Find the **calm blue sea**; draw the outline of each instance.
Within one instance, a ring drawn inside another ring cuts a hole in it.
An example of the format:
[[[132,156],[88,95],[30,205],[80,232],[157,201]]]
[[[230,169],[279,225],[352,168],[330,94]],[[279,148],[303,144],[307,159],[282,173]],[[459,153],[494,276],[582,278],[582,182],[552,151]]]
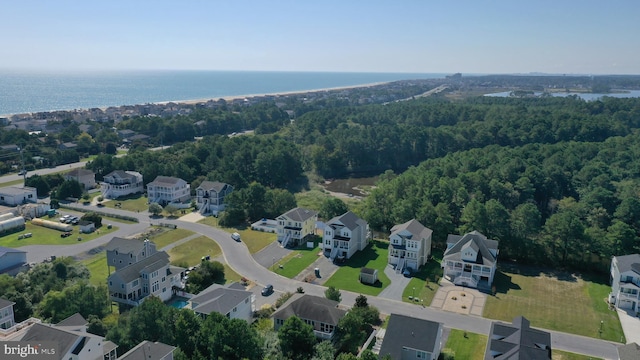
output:
[[[287,72],[204,71],[149,71],[71,72],[56,73],[50,72],[32,72],[0,70],[0,114],[14,114],[21,113],[141,104],[154,102],[220,98],[225,96],[229,96],[311,90],[401,80],[437,78],[443,78],[446,74],[374,73]]]

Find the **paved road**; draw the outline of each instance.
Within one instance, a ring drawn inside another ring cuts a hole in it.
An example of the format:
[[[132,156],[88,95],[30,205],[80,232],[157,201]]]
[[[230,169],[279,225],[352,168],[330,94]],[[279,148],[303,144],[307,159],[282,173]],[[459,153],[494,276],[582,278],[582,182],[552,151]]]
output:
[[[260,285],[272,284],[277,292],[295,292],[298,287],[302,286],[306,293],[318,296],[324,296],[325,287],[289,279],[267,270],[255,260],[244,243],[234,241],[229,237],[229,233],[217,228],[201,224],[167,219],[153,219],[145,212],[138,213],[126,212],[128,215],[137,217],[141,222],[130,227],[130,234],[134,233],[150,224],[156,225],[161,222],[175,225],[206,236],[216,241],[222,249],[225,261],[233,270]],[[448,327],[487,335],[490,330],[491,320],[476,316],[458,314],[384,298],[368,296],[369,303],[378,308],[381,312],[386,314],[395,313],[440,322]],[[616,343],[570,334],[546,330],[551,333],[552,343],[552,348],[592,356],[608,359],[617,359]],[[348,291],[342,291],[342,304],[349,307],[355,303],[355,299],[359,294]],[[107,241],[114,235],[110,234],[107,240],[100,238],[81,245],[89,247]],[[108,208],[101,208],[100,211],[107,213],[122,214],[124,211]],[[74,247],[65,251],[77,251],[78,247]],[[79,209],[87,206],[78,206]],[[119,231],[125,231],[122,227]]]

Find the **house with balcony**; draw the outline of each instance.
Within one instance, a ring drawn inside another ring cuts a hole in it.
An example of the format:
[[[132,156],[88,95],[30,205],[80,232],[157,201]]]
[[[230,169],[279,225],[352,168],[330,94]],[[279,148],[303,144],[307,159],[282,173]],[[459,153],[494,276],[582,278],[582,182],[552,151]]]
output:
[[[182,281],[182,275],[185,269],[169,265],[169,255],[163,251],[154,253],[154,254],[130,265],[124,266],[108,276],[108,288],[111,301],[113,301],[131,306],[136,306],[140,304],[147,298],[152,295],[157,297],[163,301],[168,301],[172,296],[175,289],[181,289],[185,287]]]
[[[461,236],[450,234],[447,239],[447,249],[444,254],[442,264],[444,276],[450,281],[457,285],[465,286],[475,288],[486,291],[490,291],[497,267],[498,245],[497,241],[488,239],[482,234],[477,231],[474,231]]]
[[[609,303],[613,305],[617,308],[639,312],[640,294],[640,254],[630,254],[632,255],[617,256],[612,258],[610,270],[611,282],[612,291],[609,296]]]
[[[530,327],[530,322],[522,316],[518,316],[513,320],[512,324],[496,321],[492,322],[484,357],[485,360],[529,359],[532,360],[552,360],[551,338],[550,333],[536,329]]]
[[[64,174],[65,180],[74,180],[78,182],[84,190],[92,189],[96,187],[95,174],[94,172],[89,170],[80,168],[76,168]]]
[[[143,193],[144,191],[143,177],[139,172],[131,171],[115,170],[103,177],[103,181],[101,183],[101,193],[104,198],[109,199],[115,199],[126,196],[136,194]]]
[[[138,262],[156,253],[157,252],[155,243],[147,239],[142,240],[114,237],[105,246],[107,262],[109,268],[113,267],[117,270]]]
[[[10,328],[15,325],[15,321],[13,309],[14,302],[1,298],[0,299],[0,329],[5,330]]]
[[[443,323],[396,314],[391,314],[383,337],[379,352],[380,357],[390,355],[392,359],[408,359],[437,360],[442,348]]]
[[[329,340],[333,338],[338,322],[346,313],[346,311],[338,308],[339,302],[321,297],[296,293],[273,314],[275,332],[278,331],[289,317],[294,316],[299,318],[307,324],[312,326],[315,336],[320,340]]]
[[[255,309],[255,295],[249,291],[245,291],[245,287],[238,283],[234,283],[226,287],[218,284],[214,284],[202,291],[197,295],[189,299],[191,309],[198,315],[205,318],[214,311],[231,319],[241,319],[251,323]]]
[[[157,176],[153,181],[147,184],[147,195],[149,203],[157,203],[163,206],[170,204],[176,205],[180,207],[180,205],[190,202],[191,198],[190,189],[190,185],[182,179],[174,177],[162,176]]]
[[[391,229],[389,250],[388,255],[388,263],[394,266],[397,273],[401,273],[406,267],[415,270],[426,263],[431,253],[432,235],[433,231],[423,225],[415,219],[413,219],[402,224],[396,225]]]
[[[233,191],[233,187],[228,184],[220,182],[203,181],[197,189],[196,187],[196,204],[201,215],[211,215],[216,216],[225,209],[225,205],[224,201],[225,197]]]
[[[359,218],[353,212],[349,211],[344,214],[333,218],[325,224],[323,238],[323,250],[329,253],[330,259],[335,260],[349,259],[356,251],[362,250],[368,245],[370,236],[369,226],[364,220]]]
[[[279,216],[275,219],[277,223],[276,229],[277,239],[282,245],[283,247],[292,246],[297,246],[304,242],[308,237],[315,234],[315,229],[318,213],[314,211],[303,208],[297,207]]]

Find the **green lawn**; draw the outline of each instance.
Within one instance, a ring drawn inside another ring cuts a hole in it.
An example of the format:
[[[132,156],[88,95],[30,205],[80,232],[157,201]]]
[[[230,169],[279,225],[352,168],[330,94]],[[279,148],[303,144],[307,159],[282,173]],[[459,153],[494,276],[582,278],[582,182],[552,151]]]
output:
[[[106,257],[106,253],[107,252],[103,251],[88,259],[80,261],[87,267],[91,274],[90,279],[90,283],[94,285],[106,284],[108,273]]]
[[[320,248],[316,246],[312,249],[302,249],[293,251],[279,262],[276,263],[275,272],[281,275],[291,279],[298,275],[301,272],[318,259],[318,255],[322,255]],[[282,268],[278,267],[282,264]]]
[[[384,273],[384,269],[387,265],[388,246],[388,242],[373,240],[369,246],[362,251],[357,252],[348,260],[336,272],[324,285],[327,287],[332,286],[338,289],[346,290],[367,295],[378,295],[385,287],[389,285],[390,281]],[[374,285],[370,285],[364,284],[359,281],[359,275],[362,267],[378,269],[378,283]]]
[[[500,268],[496,275],[494,282],[497,291],[496,296],[487,296],[483,317],[502,320],[510,322],[515,316],[522,315],[531,321],[532,326],[544,328],[596,338],[600,338],[612,341],[620,341],[624,337],[616,311],[610,311],[605,301],[610,289],[605,280],[598,282],[591,281],[566,273],[545,273],[538,269],[521,266],[521,267]],[[602,334],[599,333],[601,321],[603,322]]]
[[[16,180],[8,182],[0,183],[1,186],[2,184],[2,187],[6,187],[16,185],[20,185],[24,184],[24,180],[22,179],[18,180]]]
[[[237,273],[226,264],[222,264],[224,265],[225,279],[225,283],[228,284],[234,282],[239,282],[242,277],[242,276]]]
[[[79,243],[78,239],[79,237],[85,242],[110,233],[118,229],[116,226],[109,229],[104,225],[96,231],[90,234],[80,234],[78,225],[73,226],[72,236],[64,238],[60,238],[61,231],[34,225],[28,221],[25,225],[25,230],[10,234],[0,237],[0,246],[15,248],[30,245],[70,245]],[[18,236],[25,233],[32,233],[32,237],[18,240]],[[50,221],[57,221],[54,217]]]
[[[442,256],[442,251],[434,251],[433,257],[415,273],[403,293],[403,301],[408,302],[416,302],[409,300],[409,296],[420,299],[420,302],[426,306],[430,305],[439,287],[439,285],[436,280],[442,278],[442,269],[440,265],[440,260]]]
[[[170,260],[171,264],[178,266],[184,265],[191,266],[199,264],[203,256],[210,255],[212,259],[218,256],[222,253],[220,248],[216,242],[205,236],[200,236],[185,243],[177,246],[169,250]]]
[[[148,210],[149,206],[147,203],[147,198],[142,195],[134,195],[134,196],[117,199],[113,199],[103,202],[102,204],[107,207],[111,208],[118,209],[135,212],[140,211],[144,211]],[[116,204],[120,204],[120,207],[116,207]]]
[[[484,335],[462,331],[463,330],[451,329],[448,339],[442,351],[444,353],[453,354],[455,359],[473,360],[480,360],[484,359],[484,354],[488,338]]]
[[[192,235],[196,233],[189,230],[178,228],[177,229],[173,229],[165,231],[158,235],[152,236],[150,238],[155,244],[157,249],[159,250],[168,245]]]
[[[241,235],[241,239],[247,246],[251,254],[255,254],[276,240],[277,238],[276,234],[267,232],[255,231],[248,228],[229,228],[218,226],[218,218],[212,216],[208,216],[198,222],[199,223],[222,229],[230,233],[237,232]]]

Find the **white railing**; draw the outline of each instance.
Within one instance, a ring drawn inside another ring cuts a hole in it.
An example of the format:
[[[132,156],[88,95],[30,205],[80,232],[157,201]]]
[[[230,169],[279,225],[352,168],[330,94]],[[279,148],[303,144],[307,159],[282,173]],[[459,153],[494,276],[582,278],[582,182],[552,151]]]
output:
[[[285,237],[282,242],[282,247],[285,248],[286,248],[287,245],[291,238],[291,233],[286,233]]]
[[[208,199],[204,199],[204,201],[200,208],[199,212],[203,215],[208,212],[209,202],[209,200]]]
[[[334,247],[331,252],[330,257],[331,260],[334,260],[337,255],[339,251],[339,248],[338,247]]]

